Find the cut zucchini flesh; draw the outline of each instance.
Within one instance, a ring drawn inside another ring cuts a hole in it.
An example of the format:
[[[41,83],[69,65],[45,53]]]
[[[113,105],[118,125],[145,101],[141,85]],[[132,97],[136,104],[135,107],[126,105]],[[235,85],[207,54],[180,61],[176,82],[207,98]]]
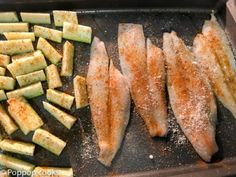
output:
[[[59,156],[65,147],[66,146],[66,142],[65,142],[54,135],[43,129],[39,128],[34,133],[32,140],[35,143],[51,152]]]
[[[1,150],[6,151],[19,154],[25,155],[32,156],[34,155],[35,145],[31,143],[27,143],[25,142],[12,140],[8,139],[5,139],[0,142],[0,149],[3,149]]]
[[[33,13],[25,12],[21,12],[20,15],[23,22],[26,22],[34,24],[49,24],[51,23],[50,14],[48,13]]]
[[[30,73],[24,75],[16,76],[16,79],[18,83],[20,86],[21,87],[36,83],[41,81],[45,81],[46,79],[46,77],[43,70],[39,70],[41,71],[37,71]]]
[[[54,10],[53,12],[54,22],[55,26],[58,26],[62,27],[64,22],[75,23],[73,24],[78,24],[78,22],[77,13],[73,11],[66,11],[58,10]]]
[[[12,62],[15,62],[16,60],[24,58],[34,56],[38,56],[36,55],[41,54],[43,53],[39,50],[37,50],[37,51],[25,53],[12,56],[11,58]]]
[[[0,90],[0,101],[8,99],[7,98],[7,97],[4,90]]]
[[[28,23],[0,23],[0,34],[3,34],[5,32],[28,32],[29,30]]]
[[[73,72],[73,63],[74,51],[74,47],[70,42],[66,41],[63,47],[63,54],[62,63],[61,72],[61,76],[72,76]]]
[[[24,87],[17,89],[13,91],[8,92],[6,93],[8,98],[23,97],[27,98],[28,99],[40,96],[44,94],[44,92],[41,82],[40,82],[38,83],[37,83]]]
[[[12,77],[4,76],[0,76],[0,89],[7,90],[13,90],[15,86],[15,81]]]
[[[53,47],[48,41],[43,38],[40,37],[37,44],[37,49],[42,51],[45,56],[51,63],[56,64],[60,61],[62,57],[58,52],[57,50],[53,48]]]
[[[16,12],[0,12],[0,20],[1,24],[3,22],[18,22],[19,20],[17,15]]]
[[[2,67],[0,67],[0,76],[4,76],[6,71],[6,69]]]
[[[43,54],[40,52],[36,55],[31,57],[27,57],[16,61],[8,65],[7,64],[7,68],[15,79],[16,76],[27,74],[38,70],[44,69],[47,65],[46,61]]]
[[[46,96],[48,101],[49,101],[58,105],[66,109],[70,110],[71,107],[73,103],[74,99],[74,97],[70,95],[63,92],[51,89],[48,89],[47,92]]]
[[[60,78],[59,73],[57,69],[56,65],[52,64],[48,66],[47,66],[45,70],[46,72],[47,80],[48,84],[48,88],[52,89],[54,88],[61,87],[62,85],[61,79]]]
[[[76,109],[87,106],[89,104],[88,99],[87,89],[86,84],[86,80],[85,78],[78,75],[73,79],[74,93],[75,95]]]
[[[6,67],[10,62],[10,56],[6,55],[0,54],[0,67]]]
[[[91,43],[92,32],[92,28],[87,26],[79,25],[71,23],[65,22],[63,24],[63,38],[76,41],[87,43]]]
[[[16,124],[14,122],[9,116],[1,104],[0,106],[0,123],[3,127],[8,135],[10,135],[15,132],[18,128]]]
[[[39,166],[41,167],[36,167],[33,172],[33,176],[31,177],[40,177],[43,175],[40,174],[55,174],[56,176],[57,177],[73,177],[73,169],[71,168],[65,168],[51,167],[47,167]],[[46,175],[48,176],[44,176],[45,177],[52,177],[52,175]]]
[[[32,170],[36,167],[34,165],[27,162],[21,160],[4,154],[0,154],[0,165],[5,167],[8,168],[21,171],[24,172],[29,172],[34,171]]]
[[[76,120],[76,118],[66,113],[58,108],[54,106],[49,103],[43,101],[43,105],[44,109],[45,109],[54,117],[67,128],[70,129],[71,129],[71,128],[74,124]]]
[[[8,111],[13,119],[14,119],[19,126],[23,133],[26,135],[30,132],[35,130],[40,127],[44,124],[41,118],[40,117],[30,105],[23,97],[18,97],[16,98],[11,98],[7,101],[9,105],[8,107]]]
[[[36,37],[40,37],[45,38],[51,40],[55,42],[61,43],[62,39],[62,32],[58,30],[53,29],[44,27],[42,26],[35,25],[34,28],[34,33]]]
[[[34,49],[32,42],[30,39],[24,39],[22,40],[16,40],[4,41],[0,41],[0,52],[1,54],[12,55],[24,53],[28,52],[32,52]]]
[[[4,32],[3,35],[7,38],[5,39],[10,40],[25,39],[30,39],[31,41],[35,41],[35,36],[33,32]]]

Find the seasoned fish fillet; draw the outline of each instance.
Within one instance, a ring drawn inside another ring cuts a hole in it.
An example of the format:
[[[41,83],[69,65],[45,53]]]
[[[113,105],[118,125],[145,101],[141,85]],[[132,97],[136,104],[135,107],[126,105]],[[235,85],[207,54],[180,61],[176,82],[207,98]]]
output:
[[[225,34],[223,30],[218,23],[214,15],[212,15],[211,20],[205,22],[202,29],[202,32],[208,41],[210,46],[216,57],[216,59],[220,66],[223,72],[225,79],[225,80],[232,95],[235,101],[236,101],[236,67],[234,59],[233,53],[229,45],[229,43]]]
[[[110,166],[113,159],[115,155],[119,149],[124,136],[125,131],[128,124],[130,112],[130,97],[128,85],[126,80],[124,76],[116,69],[111,60],[109,67],[109,62],[104,43],[95,37],[91,49],[91,56],[88,74],[87,78],[88,88],[89,95],[93,121],[97,133],[100,150],[98,160],[106,166]]]
[[[176,33],[172,32],[171,34],[165,33],[163,47],[166,58],[167,70],[168,89],[171,106],[176,117],[177,121],[181,128],[184,133],[189,140],[196,151],[204,161],[210,161],[213,154],[218,151],[218,147],[215,140],[215,124],[217,112],[214,96],[211,90],[210,86],[208,82],[203,76],[197,66],[194,62],[194,58],[190,51],[186,47],[182,40],[177,37]]]
[[[153,111],[155,117],[156,115],[158,124],[162,132],[161,135],[166,135],[168,131],[167,118],[167,107],[165,89],[165,84],[166,78],[165,80],[166,75],[165,70],[165,62],[164,55],[161,49],[154,45],[152,43],[148,38],[146,43],[147,49],[147,69],[149,85],[149,90],[152,103]]]
[[[199,67],[202,71],[208,78],[210,82],[215,94],[222,103],[227,109],[231,111],[235,118],[236,118],[236,103],[233,96],[232,95],[225,80],[224,75],[214,53],[211,48],[209,42],[206,38],[206,37],[201,34],[199,34],[195,37],[193,45],[193,52],[195,56],[195,58],[199,66]]]
[[[152,106],[152,101],[150,97],[149,86],[149,82],[147,70],[147,64],[145,42],[145,38],[143,33],[143,29],[142,25],[134,24],[119,24],[118,35],[118,39],[119,57],[122,71],[128,82],[132,98],[133,98],[135,105],[141,117],[143,118],[151,136],[165,136],[166,132],[160,124],[159,126],[159,116],[154,114],[154,109]]]

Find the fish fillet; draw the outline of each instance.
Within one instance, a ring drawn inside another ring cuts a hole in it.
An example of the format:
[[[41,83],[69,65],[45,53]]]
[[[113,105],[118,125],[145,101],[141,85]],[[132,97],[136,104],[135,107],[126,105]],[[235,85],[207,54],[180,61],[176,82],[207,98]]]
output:
[[[199,66],[199,67],[202,71],[208,78],[210,82],[215,94],[225,107],[230,111],[231,111],[235,118],[236,118],[236,103],[233,96],[232,95],[225,80],[224,75],[218,62],[217,61],[215,54],[210,46],[209,42],[206,38],[206,37],[201,34],[199,34],[195,37],[193,45],[193,52],[195,56],[195,58]]]
[[[119,24],[118,35],[118,42],[119,56],[122,72],[127,79],[132,97],[138,112],[143,119],[148,129],[151,136],[165,136],[166,132],[159,124],[159,116],[153,113],[155,112],[152,106],[152,101],[150,97],[148,76],[147,71],[147,63],[145,43],[145,38],[143,33],[143,29],[142,25],[136,24],[132,24],[126,23],[128,24]]]
[[[217,112],[214,96],[211,90],[210,86],[208,82],[203,76],[197,66],[194,62],[194,58],[181,39],[178,38],[175,32],[169,33],[171,34],[165,33],[164,36],[164,40],[163,47],[166,58],[167,70],[168,89],[171,106],[176,117],[177,121],[181,128],[184,133],[196,151],[204,161],[210,161],[213,154],[218,151],[218,147],[215,140],[215,124]]]
[[[98,159],[101,163],[107,166],[110,166],[112,161],[120,147],[129,121],[130,109],[130,97],[128,85],[126,80],[124,76],[116,69],[111,60],[109,65],[109,60],[106,51],[104,43],[95,37],[92,44],[91,51],[91,56],[87,80],[90,103],[93,121],[97,134],[100,151]]]
[[[220,66],[223,72],[225,79],[225,80],[232,95],[235,101],[236,101],[236,67],[233,53],[229,45],[229,43],[225,34],[223,30],[218,23],[214,15],[212,15],[211,20],[207,20],[204,24],[202,30],[203,35],[205,36],[209,43],[208,43],[212,49],[215,55],[216,59]]]

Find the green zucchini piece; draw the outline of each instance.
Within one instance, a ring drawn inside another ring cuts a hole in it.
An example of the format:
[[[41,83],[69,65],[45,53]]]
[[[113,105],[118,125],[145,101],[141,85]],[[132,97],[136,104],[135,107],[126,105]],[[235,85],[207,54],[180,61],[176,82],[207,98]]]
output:
[[[18,22],[19,20],[17,15],[16,12],[0,12],[0,21],[1,23],[6,22]]]
[[[10,62],[10,56],[6,55],[0,54],[0,67],[6,67]]]
[[[7,97],[4,90],[0,90],[0,101],[8,99],[7,98]]]
[[[78,22],[77,13],[73,11],[66,11],[58,10],[54,10],[53,13],[55,27],[56,26],[62,27],[64,22],[75,23],[73,24],[78,24]]]
[[[92,28],[87,26],[79,25],[71,23],[65,22],[63,24],[63,38],[76,41],[87,43],[91,43],[92,33]]]
[[[20,97],[24,97],[28,99],[40,96],[44,94],[44,92],[41,82],[37,83],[34,84],[30,85],[29,85],[25,87],[20,88],[13,91],[8,92],[6,93],[8,98]]]
[[[46,94],[47,100],[60,106],[69,110],[70,110],[71,107],[73,103],[74,99],[74,97],[70,95],[63,92],[51,89],[48,89]]]
[[[0,76],[0,89],[7,90],[13,90],[15,86],[15,81],[12,77],[4,76]]]
[[[10,135],[15,132],[18,128],[17,126],[7,113],[5,109],[4,109],[2,105],[0,105],[0,123],[3,127],[8,135]]]
[[[85,78],[78,75],[73,79],[74,94],[75,94],[76,109],[77,109],[87,106],[89,104],[87,90],[86,84],[86,80]]]
[[[46,72],[47,80],[48,84],[48,88],[52,89],[54,88],[61,87],[62,85],[61,79],[60,78],[59,73],[57,69],[56,65],[52,64],[48,66],[47,66],[45,70]]]
[[[46,61],[43,54],[40,52],[34,56],[23,58],[12,63],[7,65],[7,68],[15,79],[16,76],[27,74],[38,70],[44,69],[47,65]]]
[[[27,162],[21,160],[4,154],[0,154],[0,165],[5,167],[8,168],[21,171],[26,173],[29,172],[33,171],[35,167],[34,165]]]
[[[39,70],[41,71],[37,71],[30,73],[24,75],[16,76],[16,79],[18,83],[20,86],[21,87],[36,83],[41,81],[45,81],[46,79],[46,77],[43,70]]]
[[[44,109],[45,109],[54,117],[67,128],[70,129],[71,129],[71,128],[74,124],[77,119],[74,117],[66,113],[58,108],[54,106],[49,103],[43,101],[43,105]]]
[[[9,105],[8,107],[8,111],[11,116],[19,126],[23,133],[26,135],[30,132],[35,130],[40,127],[44,124],[41,118],[30,105],[27,101],[27,100],[22,97],[17,97],[15,98],[11,98],[7,101]]]
[[[2,67],[0,67],[0,76],[4,76],[6,71],[6,69]]]
[[[24,39],[22,40],[16,40],[4,41],[0,41],[0,52],[1,54],[12,55],[23,53],[30,52],[32,52],[34,49],[32,42],[30,39]]]
[[[71,168],[64,168],[52,167],[48,167],[38,166],[40,167],[36,167],[33,172],[33,176],[31,177],[40,177],[43,175],[40,174],[55,174],[56,176],[57,177],[73,177],[73,169]],[[52,175],[47,175],[45,176],[43,177],[52,177]]]
[[[4,32],[3,35],[7,38],[5,39],[10,40],[25,39],[30,39],[31,41],[35,41],[35,36],[33,32]]]
[[[51,40],[55,42],[61,43],[62,39],[62,32],[58,30],[53,29],[44,27],[42,26],[34,25],[34,33],[36,37],[40,37],[45,38]]]
[[[5,139],[0,142],[0,149],[3,149],[1,150],[6,151],[19,154],[25,155],[32,156],[34,155],[35,145],[31,143],[21,142],[23,141],[17,141],[9,139]]]
[[[66,41],[63,47],[63,54],[62,63],[61,72],[61,76],[72,76],[73,72],[73,63],[74,51],[74,47],[70,42]]]
[[[43,129],[39,128],[34,133],[32,140],[35,143],[51,152],[59,156],[65,147],[66,146],[66,142],[65,142],[54,135]]]
[[[49,24],[51,23],[50,14],[48,13],[33,13],[25,12],[21,12],[20,15],[23,22],[26,22],[34,24]]]
[[[28,23],[0,23],[0,34],[3,34],[3,32],[28,32],[29,30]]]
[[[34,56],[38,56],[36,55],[41,54],[43,53],[39,50],[35,50],[37,51],[25,53],[12,56],[11,58],[12,62],[15,62],[16,60],[24,58]]]
[[[37,49],[42,51],[45,56],[51,63],[56,64],[60,61],[62,57],[60,53],[57,53],[59,52],[55,49],[53,47],[48,41],[43,38],[40,37],[37,44]]]

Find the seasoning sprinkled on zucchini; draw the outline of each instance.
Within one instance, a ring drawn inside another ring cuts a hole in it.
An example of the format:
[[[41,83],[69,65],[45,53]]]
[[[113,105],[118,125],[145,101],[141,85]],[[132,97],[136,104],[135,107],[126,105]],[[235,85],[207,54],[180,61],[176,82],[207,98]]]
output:
[[[63,47],[63,54],[62,63],[61,72],[61,76],[72,76],[73,72],[73,63],[74,51],[74,47],[70,42],[66,41]]]
[[[56,65],[52,64],[48,66],[47,66],[45,70],[46,72],[47,80],[48,84],[48,88],[53,89],[53,88],[57,88],[62,86],[62,83],[60,78],[59,73],[57,69]]]
[[[6,67],[10,62],[10,56],[6,55],[0,54],[0,67]]]
[[[0,12],[0,21],[1,23],[6,22],[18,22],[19,20],[17,15],[16,12]]]
[[[53,13],[54,20],[55,26],[59,26],[62,27],[64,22],[75,23],[73,24],[78,24],[78,22],[77,13],[72,11],[66,11],[58,10],[54,10]]]
[[[35,36],[33,32],[4,32],[3,35],[7,38],[5,39],[10,40],[25,39],[30,39],[31,41],[35,41]]]
[[[41,71],[37,71],[23,75],[17,76],[16,75],[16,79],[18,83],[20,86],[21,87],[35,83],[42,81],[45,81],[46,79],[46,77],[43,70],[39,70]]]
[[[35,25],[34,28],[34,33],[36,37],[40,37],[51,40],[55,42],[61,43],[62,39],[62,32],[58,30],[53,29],[44,27],[42,26]]]
[[[7,90],[13,90],[15,86],[15,81],[12,77],[4,76],[0,76],[0,89]]]
[[[23,22],[26,22],[34,24],[49,24],[51,23],[50,14],[48,13],[33,13],[25,12],[21,12],[20,15]]]
[[[43,53],[39,50],[35,50],[37,51],[25,53],[12,56],[11,58],[12,62],[15,62],[16,60],[28,57],[35,56],[42,54]]]
[[[4,32],[28,32],[29,30],[28,23],[0,23],[0,34],[2,34]]]
[[[2,67],[0,67],[0,76],[5,76],[6,69]]]

